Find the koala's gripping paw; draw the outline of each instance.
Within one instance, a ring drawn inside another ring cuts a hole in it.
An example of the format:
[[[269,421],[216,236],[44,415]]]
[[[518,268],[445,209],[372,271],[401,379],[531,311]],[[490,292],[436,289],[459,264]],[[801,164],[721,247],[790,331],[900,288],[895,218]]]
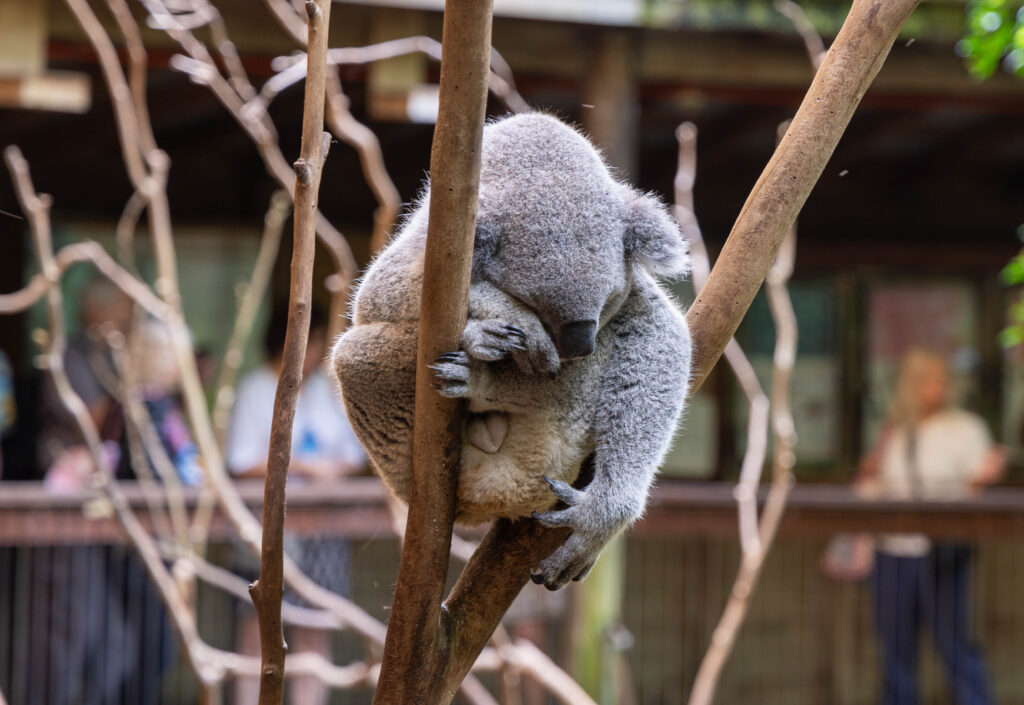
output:
[[[521,324],[521,328],[525,334],[524,350],[513,351],[513,356],[520,369],[533,374],[554,375],[559,371],[561,365],[558,353],[549,335],[539,320],[534,318],[516,322]]]
[[[573,531],[565,543],[541,563],[536,570],[531,570],[531,579],[538,584],[542,584],[550,590],[558,590],[570,581],[580,581],[589,574],[600,552],[610,539],[628,522],[624,519],[619,521],[605,521],[594,518],[601,517],[602,513],[589,506],[594,500],[587,491],[576,490],[566,483],[545,478],[552,491],[568,508],[540,513],[534,512],[532,517],[547,527],[570,527]]]
[[[517,352],[526,350],[526,333],[521,329],[498,319],[469,320],[461,337],[462,348],[473,358],[489,362],[500,360]]]
[[[434,386],[441,395],[452,398],[462,398],[468,396],[470,389],[471,361],[469,356],[466,352],[459,351],[441,354],[430,367],[435,373],[436,382]]]

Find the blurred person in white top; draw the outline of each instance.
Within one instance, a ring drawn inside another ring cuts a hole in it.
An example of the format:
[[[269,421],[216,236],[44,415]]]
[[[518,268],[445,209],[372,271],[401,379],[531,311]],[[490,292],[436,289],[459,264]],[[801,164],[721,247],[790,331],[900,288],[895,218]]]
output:
[[[873,588],[877,626],[884,664],[882,705],[917,705],[918,634],[923,623],[928,625],[946,670],[952,692],[958,705],[987,705],[992,702],[982,651],[971,641],[969,625],[969,589],[971,550],[968,545],[936,541],[920,534],[891,534],[878,537],[874,562]],[[1003,477],[1005,450],[994,444],[981,418],[951,405],[949,372],[943,357],[918,348],[904,355],[887,423],[873,452],[864,459],[855,489],[864,496],[890,499],[951,501],[964,499]]]

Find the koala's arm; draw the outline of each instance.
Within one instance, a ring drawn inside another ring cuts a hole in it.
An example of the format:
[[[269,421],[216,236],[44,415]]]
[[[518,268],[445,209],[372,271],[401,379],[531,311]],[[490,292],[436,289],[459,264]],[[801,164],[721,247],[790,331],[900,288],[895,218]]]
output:
[[[559,356],[549,335],[535,312],[519,301],[487,281],[478,281],[471,284],[469,292],[468,320],[461,339],[462,349],[473,359],[492,362],[511,356],[523,371],[528,373],[555,374],[560,368]]]
[[[552,589],[586,576],[604,545],[614,536],[642,514],[655,473],[668,450],[688,392],[692,346],[684,317],[652,281],[642,276],[620,314],[608,324],[614,352],[601,378],[600,395],[593,423],[595,438],[595,474],[588,487],[579,491],[561,482],[550,482],[553,491],[569,507],[536,515],[537,519],[550,526],[569,526],[574,531],[564,544],[542,563],[532,578]]]

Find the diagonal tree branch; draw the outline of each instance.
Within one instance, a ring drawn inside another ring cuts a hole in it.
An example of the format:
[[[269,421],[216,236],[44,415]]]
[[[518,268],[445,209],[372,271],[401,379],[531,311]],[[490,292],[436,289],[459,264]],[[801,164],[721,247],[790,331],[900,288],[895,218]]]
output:
[[[866,90],[881,67],[903,23],[917,5],[919,0],[855,0],[848,16],[813,81],[790,127],[753,189],[741,211],[706,286],[702,289],[687,316],[694,342],[693,390],[702,384],[749,307],[781,243],[822,172]]]

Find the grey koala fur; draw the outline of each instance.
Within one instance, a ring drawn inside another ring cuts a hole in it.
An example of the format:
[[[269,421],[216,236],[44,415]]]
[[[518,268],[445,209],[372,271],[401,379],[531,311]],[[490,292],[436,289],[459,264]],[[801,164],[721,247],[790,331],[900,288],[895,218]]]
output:
[[[506,118],[484,127],[480,196],[467,321],[459,350],[441,356],[433,366],[439,393],[468,400],[456,518],[463,523],[530,516],[549,526],[572,527],[568,540],[530,574],[552,590],[586,576],[606,542],[642,514],[654,475],[668,449],[688,391],[692,343],[682,313],[655,281],[655,274],[682,275],[688,268],[687,247],[676,224],[659,201],[615,180],[593,146],[575,130],[551,116],[535,113]],[[408,502],[411,474],[411,447],[417,334],[429,201],[425,194],[392,242],[371,265],[355,294],[352,326],[335,344],[331,356],[349,417],[375,468],[394,494]],[[593,453],[594,478],[584,489],[573,488],[585,459]]]

